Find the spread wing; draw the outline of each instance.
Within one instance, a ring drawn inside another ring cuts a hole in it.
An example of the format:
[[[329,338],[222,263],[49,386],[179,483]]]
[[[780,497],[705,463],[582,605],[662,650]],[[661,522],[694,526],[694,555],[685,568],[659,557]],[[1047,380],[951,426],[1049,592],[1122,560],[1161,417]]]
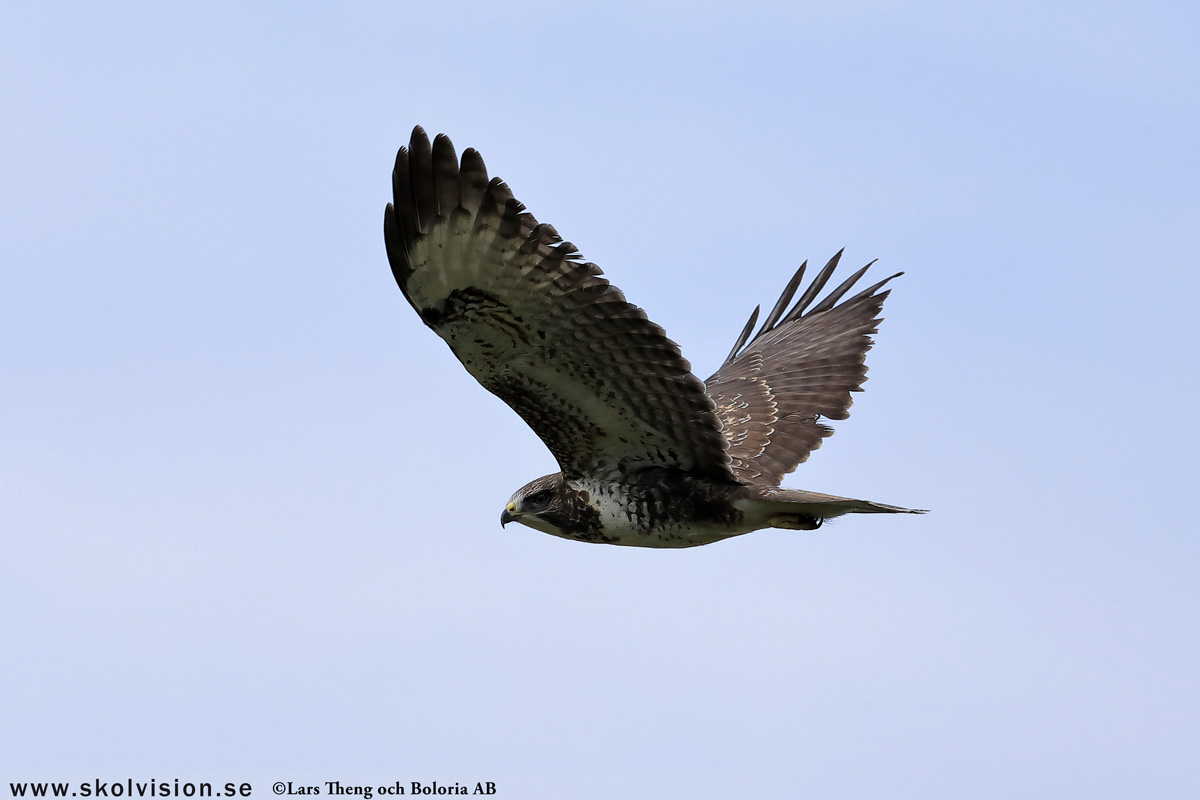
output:
[[[846,419],[851,402],[850,392],[860,391],[866,376],[865,355],[881,320],[878,316],[889,291],[878,291],[898,273],[838,304],[871,265],[861,268],[809,310],[834,271],[841,256],[840,250],[813,280],[790,311],[788,306],[803,279],[806,264],[801,266],[754,338],[747,343],[759,315],[757,307],[723,366],[706,382],[729,443],[732,470],[740,482],[776,485],[834,432],[819,419]]]
[[[567,478],[611,475],[650,466],[672,467],[732,480],[725,442],[710,398],[676,345],[590,263],[584,263],[573,246],[528,213],[499,178],[489,180],[482,158],[473,148],[464,151],[460,164],[449,138],[439,134],[431,145],[423,129],[414,129],[408,149],[400,148],[393,174],[394,203],[387,206],[384,229],[389,260],[399,286],[422,320],[447,342],[457,358],[482,385],[512,407],[547,445]]]

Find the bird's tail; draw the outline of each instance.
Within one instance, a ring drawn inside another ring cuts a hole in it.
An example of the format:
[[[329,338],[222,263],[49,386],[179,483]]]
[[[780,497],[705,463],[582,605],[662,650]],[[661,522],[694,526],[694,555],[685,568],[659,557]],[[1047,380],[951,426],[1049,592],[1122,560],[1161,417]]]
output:
[[[908,508],[808,491],[759,486],[746,486],[744,497],[734,502],[745,514],[761,521],[764,527],[810,530],[818,528],[824,520],[852,513],[899,513],[922,514],[927,510]]]

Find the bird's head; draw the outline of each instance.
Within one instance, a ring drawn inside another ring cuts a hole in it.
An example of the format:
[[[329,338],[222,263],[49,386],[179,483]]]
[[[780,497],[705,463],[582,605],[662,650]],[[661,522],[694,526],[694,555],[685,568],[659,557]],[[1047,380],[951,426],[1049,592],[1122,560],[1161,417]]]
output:
[[[518,522],[543,532],[561,535],[560,518],[566,509],[564,499],[564,482],[561,472],[536,479],[527,484],[513,494],[501,516],[502,527],[510,522]]]

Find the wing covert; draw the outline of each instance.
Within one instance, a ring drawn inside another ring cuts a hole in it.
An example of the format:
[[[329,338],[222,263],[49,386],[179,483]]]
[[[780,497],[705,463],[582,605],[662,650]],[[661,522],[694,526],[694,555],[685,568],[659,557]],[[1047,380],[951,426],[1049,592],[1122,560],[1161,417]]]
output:
[[[616,474],[651,466],[666,466],[731,479],[726,443],[707,392],[674,342],[607,280],[549,225],[539,224],[499,179],[489,179],[482,159],[474,149],[465,150],[460,163],[448,138],[439,134],[432,144],[419,126],[415,128],[408,148],[400,148],[393,176],[394,202],[388,205],[384,225],[388,255],[397,283],[424,323],[444,339],[472,376],[516,411],[548,446],[567,478]]]
[[[872,345],[871,334],[876,332],[883,303],[890,291],[878,291],[901,272],[879,282],[843,302],[839,303],[871,265],[862,268],[809,309],[836,269],[842,251],[837,252],[789,310],[789,304],[803,280],[806,264],[801,266],[754,338],[749,338],[760,309],[756,309],[724,364],[706,383],[724,427],[734,473],[742,482],[776,485],[834,432],[819,419],[845,419],[852,402],[850,392],[860,391],[866,379],[865,355]]]

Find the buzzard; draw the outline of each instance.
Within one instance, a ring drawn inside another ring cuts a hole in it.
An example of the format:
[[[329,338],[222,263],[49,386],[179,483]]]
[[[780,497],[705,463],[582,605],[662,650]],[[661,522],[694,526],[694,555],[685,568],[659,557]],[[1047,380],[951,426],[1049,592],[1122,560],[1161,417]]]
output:
[[[479,152],[468,148],[459,159],[449,138],[440,134],[432,141],[419,125],[397,155],[393,176],[394,201],[386,207],[384,226],[387,254],[398,286],[424,323],[440,336],[477,381],[516,411],[550,449],[562,471],[530,482],[512,496],[500,517],[570,540],[667,549],[702,545],[768,527],[813,531],[826,519],[850,513],[921,513],[890,505],[780,487],[778,483],[833,432],[821,419],[846,419],[851,398],[865,380],[864,357],[872,342],[891,276],[843,300],[871,265],[867,264],[814,304],[839,263],[838,252],[792,303],[806,272],[802,264],[756,333],[757,307],[719,371],[702,383],[676,345],[550,225],[537,222],[500,179],[489,177]]]

